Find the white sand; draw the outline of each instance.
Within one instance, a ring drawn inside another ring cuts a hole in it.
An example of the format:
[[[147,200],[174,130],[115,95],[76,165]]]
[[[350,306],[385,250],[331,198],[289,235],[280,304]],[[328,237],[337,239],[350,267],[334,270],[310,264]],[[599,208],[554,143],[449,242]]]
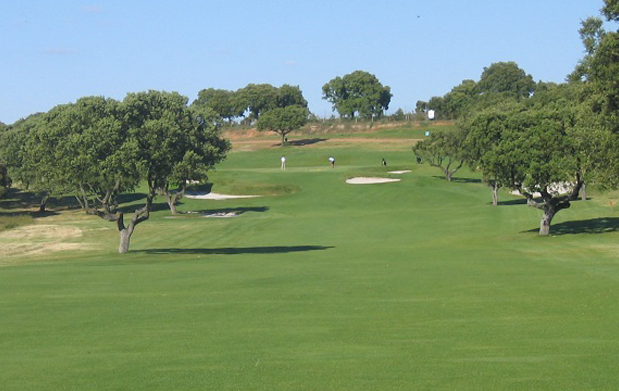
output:
[[[551,184],[548,188],[549,192],[554,195],[562,195],[570,193],[573,189],[575,185],[573,183],[565,182],[559,182]],[[531,195],[535,198],[541,197],[541,193],[536,192]],[[513,190],[510,194],[517,195],[523,195],[517,190]]]
[[[185,197],[191,199],[199,199],[218,200],[237,199],[262,197],[259,195],[233,195],[221,194],[210,192],[211,193],[201,194],[194,193],[190,194],[186,194]]]
[[[401,174],[413,172],[410,170],[399,170],[397,171],[390,171],[387,173],[394,174]]]
[[[353,177],[355,178],[350,178],[346,180],[346,183],[351,184],[376,184],[385,183],[398,182],[401,180],[399,179],[384,178],[376,177]]]

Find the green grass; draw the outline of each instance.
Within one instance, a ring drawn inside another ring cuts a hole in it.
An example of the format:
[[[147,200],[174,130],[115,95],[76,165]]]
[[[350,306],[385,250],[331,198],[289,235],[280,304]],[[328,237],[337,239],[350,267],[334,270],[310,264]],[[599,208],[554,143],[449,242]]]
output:
[[[503,192],[500,206],[492,208],[490,190],[477,181],[479,176],[464,170],[453,184],[438,178],[440,171],[414,163],[412,152],[375,150],[365,145],[333,148],[319,147],[286,148],[288,170],[279,171],[280,148],[251,152],[234,152],[210,177],[215,193],[257,193],[267,197],[224,201],[184,200],[179,211],[239,211],[239,217],[224,219],[193,217],[171,218],[164,208],[136,228],[130,254],[116,254],[117,234],[110,223],[73,212],[35,219],[36,224],[72,225],[84,229],[84,236],[72,240],[89,245],[83,250],[22,257],[0,270],[0,382],[2,390],[531,390],[616,390],[619,385],[619,257],[618,212],[609,208],[609,195],[593,195],[590,201],[578,202],[555,217],[555,235],[543,239],[536,235],[540,214]],[[402,182],[382,185],[345,185],[345,178],[357,175],[400,177]],[[407,168],[413,172],[401,175],[386,174],[388,170]],[[337,157],[337,167],[331,170],[326,159],[331,153]],[[379,164],[383,155],[390,162],[387,170]]]

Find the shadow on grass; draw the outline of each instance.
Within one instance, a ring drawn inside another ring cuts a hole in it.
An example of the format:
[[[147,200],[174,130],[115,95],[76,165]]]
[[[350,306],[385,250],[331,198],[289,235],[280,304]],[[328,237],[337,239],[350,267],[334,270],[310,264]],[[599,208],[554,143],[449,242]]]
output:
[[[117,199],[119,204],[133,203],[134,202],[141,200],[146,199],[147,194],[143,193],[125,193],[118,195]]]
[[[15,217],[28,216],[34,218],[41,218],[58,215],[59,213],[52,211],[38,212],[40,211],[25,211],[21,210],[23,211],[18,211],[8,212],[0,211],[0,217]]]
[[[42,197],[33,192],[24,190],[17,188],[10,188],[1,201],[0,199],[0,209],[6,209],[21,210],[21,212],[9,212],[9,216],[12,213],[23,214],[28,214],[34,217],[45,217],[47,212],[39,213],[38,210]],[[49,197],[46,204],[48,208],[59,208],[65,210],[79,209],[80,207],[73,196],[65,196],[63,197]],[[37,210],[37,212],[32,212],[29,210]]]
[[[597,234],[615,232],[619,231],[619,218],[615,217],[603,217],[605,218],[600,218],[585,220],[572,221],[551,225],[550,234],[555,236],[559,235],[580,234]],[[539,232],[538,227],[524,232]]]
[[[145,204],[138,203],[129,205],[117,208],[115,211],[125,213],[123,214],[134,213],[138,209],[142,208]],[[161,202],[159,203],[152,203],[150,211],[155,212],[165,210],[171,210],[166,202]],[[177,202],[177,207],[183,203],[181,202]]]
[[[507,206],[512,205],[524,205],[528,204],[526,198],[518,198],[516,199],[508,200],[504,201],[500,201],[499,200],[498,205],[503,205]],[[537,197],[533,200],[539,203],[543,203],[544,201],[541,197]],[[574,200],[570,200],[570,203],[579,202],[583,201],[579,198]],[[588,201],[592,198],[587,198]],[[488,203],[491,204],[491,202]]]
[[[499,201],[498,204],[500,206],[521,205],[525,205],[528,203],[527,202],[526,198],[518,198],[520,199],[515,199],[503,201]],[[490,205],[493,202],[489,202]]]
[[[273,254],[297,252],[316,251],[325,250],[333,248],[335,246],[324,246],[304,245],[302,246],[276,246],[254,247],[222,248],[215,248],[211,249],[207,248],[196,248],[180,249],[166,248],[156,249],[136,250],[130,252],[132,253],[161,254],[214,254],[227,255],[250,254]]]
[[[322,138],[314,138],[312,139],[305,139],[289,141],[287,145],[298,146],[303,146],[315,144],[317,143],[326,141],[328,139]]]
[[[194,211],[188,215],[194,214],[198,214],[203,215],[207,214],[230,213],[234,213],[238,215],[248,212],[265,212],[269,210],[269,207],[263,206],[261,207],[242,207],[230,208],[208,209]],[[180,214],[187,214],[187,212],[183,212],[185,213]]]
[[[452,177],[451,182],[456,183],[482,183],[481,179],[471,178]],[[447,180],[445,179],[447,178],[443,175],[441,176],[437,175],[432,176],[437,179]]]

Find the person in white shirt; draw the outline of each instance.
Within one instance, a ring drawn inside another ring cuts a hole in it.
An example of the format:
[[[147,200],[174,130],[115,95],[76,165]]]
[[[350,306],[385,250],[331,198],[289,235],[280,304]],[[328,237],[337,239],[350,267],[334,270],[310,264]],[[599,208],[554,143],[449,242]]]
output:
[[[281,158],[281,170],[285,170],[286,168],[286,158],[287,157],[283,156]]]

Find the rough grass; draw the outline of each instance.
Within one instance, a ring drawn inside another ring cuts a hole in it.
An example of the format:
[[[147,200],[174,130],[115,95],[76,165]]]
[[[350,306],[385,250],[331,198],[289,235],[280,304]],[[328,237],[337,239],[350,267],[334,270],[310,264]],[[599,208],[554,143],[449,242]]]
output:
[[[22,225],[26,225],[31,224],[33,220],[32,216],[28,215],[24,215],[6,216],[0,215],[0,232],[6,230],[16,228]]]
[[[370,149],[364,145],[362,152],[353,145],[339,149],[288,147],[288,170],[279,171],[280,149],[233,153],[211,176],[214,191],[285,187],[294,191],[261,198],[221,201],[183,200],[180,211],[243,211],[238,217],[227,219],[167,219],[169,212],[162,208],[136,229],[130,254],[116,255],[117,234],[109,222],[65,212],[51,218],[54,224],[80,227],[85,236],[73,240],[95,246],[87,251],[71,251],[25,256],[23,262],[0,268],[0,382],[3,390],[115,389],[120,390],[563,390],[616,390],[619,383],[619,301],[619,234],[616,230],[619,214],[608,206],[613,194],[597,195],[556,215],[554,236],[542,239],[536,235],[540,212],[503,193],[498,207],[492,207],[490,190],[472,173],[463,171],[452,184],[439,178],[440,172],[414,162],[413,152]],[[345,185],[345,178],[359,175],[400,177],[402,182],[367,186]],[[413,172],[394,176],[386,171],[408,168]],[[330,168],[326,157],[336,153],[336,169]],[[381,156],[389,160],[388,168],[380,167]]]

